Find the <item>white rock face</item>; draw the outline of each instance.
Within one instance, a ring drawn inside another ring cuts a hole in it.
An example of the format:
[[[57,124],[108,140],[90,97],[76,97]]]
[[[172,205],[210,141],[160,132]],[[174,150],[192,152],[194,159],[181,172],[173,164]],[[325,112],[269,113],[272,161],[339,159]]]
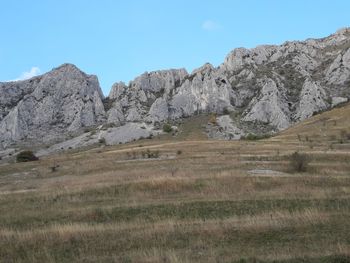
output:
[[[327,96],[325,90],[318,84],[308,79],[307,79],[304,84],[301,92],[299,106],[296,113],[296,119],[300,121],[310,117],[315,113],[324,110],[328,107],[326,100]]]
[[[3,83],[2,85],[7,91],[12,89],[14,85],[20,87],[19,90],[25,90],[26,95],[22,97],[16,96],[9,97],[6,104],[9,105],[14,98],[21,99],[12,108],[8,107],[3,110],[6,114],[0,122],[0,143],[5,147],[12,142],[22,141],[20,140],[49,141],[58,138],[63,137],[69,132],[74,132],[84,127],[92,126],[96,124],[104,121],[105,115],[104,107],[102,102],[103,96],[96,76],[87,75],[71,64],[66,64],[48,73],[30,80],[9,84]],[[29,86],[29,90],[24,89]]]
[[[120,126],[125,123],[126,120],[123,112],[123,108],[120,102],[116,101],[111,109],[108,111],[107,116],[107,123],[110,123],[115,124],[118,126]]]
[[[123,93],[127,92],[127,87],[124,82],[118,82],[113,85],[109,94],[109,98],[113,100],[119,98]]]
[[[147,120],[149,122],[157,122],[166,120],[168,117],[168,107],[167,103],[175,88],[180,86],[188,74],[185,69],[180,69],[176,70],[173,69],[167,70],[147,73],[147,72],[138,77],[127,86],[123,83],[118,83],[114,84],[110,93],[109,99],[116,101],[108,112],[108,122],[117,124],[118,126],[122,121],[131,122],[135,122]]]
[[[160,97],[159,99],[158,97],[152,105],[149,112],[149,118],[151,121],[160,122],[168,120],[169,116],[169,110],[167,101],[164,98]]]
[[[232,108],[230,101],[230,94],[231,86],[225,76],[221,75],[211,64],[207,64],[202,67],[194,71],[189,78],[185,81],[181,87],[176,90],[176,94],[170,102],[171,107],[170,112],[170,117],[173,119],[189,116],[199,112],[221,112],[226,108]]]
[[[257,97],[252,100],[249,107],[250,109],[244,118],[244,121],[250,121],[257,122],[255,121],[261,122],[266,124],[270,124],[281,130],[286,128],[290,125],[290,121],[287,115],[289,113],[288,106],[284,98],[283,91],[279,90],[274,81],[270,79],[266,79],[261,90],[261,94]]]
[[[348,98],[340,97],[332,97],[332,107],[336,106],[342,103],[348,102]]]
[[[241,138],[245,133],[240,129],[239,129],[229,115],[224,115],[222,116],[221,116],[216,119],[217,125],[214,127],[209,128],[209,132],[208,133],[209,137],[216,139],[231,140],[237,140]]]
[[[64,141],[60,143],[55,144],[50,147],[39,150],[36,154],[36,156],[41,156],[49,154],[68,150],[72,149],[76,149],[93,145],[112,145],[124,143],[133,141],[152,136],[160,135],[160,131],[154,130],[153,126],[142,123],[128,123],[120,127],[110,128],[104,130],[98,129],[93,133],[88,132],[69,140]]]
[[[343,54],[339,54],[333,62],[328,69],[326,73],[328,83],[333,84],[344,84],[345,81],[349,79],[350,75],[350,48],[348,48],[346,52]]]
[[[129,142],[131,141],[138,140],[142,138],[148,138],[149,136],[153,136],[157,135],[161,132],[159,131],[154,130],[152,125],[148,125],[144,123],[128,123],[125,125],[120,127],[108,129],[107,131],[102,131],[100,135],[100,137],[104,138],[106,142],[106,145],[112,145]]]
[[[235,49],[230,53],[228,55],[225,59],[224,68],[229,71],[235,71],[240,70],[247,66],[255,66],[260,65],[267,61],[273,54],[277,52],[277,47],[275,46],[263,45],[265,46],[259,46],[251,50],[243,48],[239,48]]]

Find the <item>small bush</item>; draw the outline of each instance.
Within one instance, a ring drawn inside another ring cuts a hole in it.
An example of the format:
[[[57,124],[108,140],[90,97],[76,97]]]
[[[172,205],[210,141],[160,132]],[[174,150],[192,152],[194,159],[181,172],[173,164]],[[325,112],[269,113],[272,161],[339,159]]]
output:
[[[217,125],[217,118],[216,120],[217,116],[216,113],[212,113],[211,115],[210,113],[209,122],[210,124]]]
[[[181,149],[180,151],[179,149],[177,152],[177,155],[181,155],[182,153]]]
[[[166,123],[163,125],[163,131],[167,133],[168,133],[172,132],[172,128],[170,124]]]
[[[16,158],[17,162],[26,162],[35,161],[39,159],[40,158],[36,157],[32,151],[23,151],[19,153]]]
[[[308,166],[310,161],[310,159],[308,155],[297,152],[294,152],[289,158],[290,158],[290,167],[292,172],[305,172],[308,170]]]
[[[342,139],[345,143],[349,138],[349,136],[346,130],[341,130],[340,133],[341,141]]]
[[[230,114],[230,110],[229,112],[228,108],[225,107],[223,110],[223,114],[226,115]]]
[[[158,158],[159,156],[159,151],[153,151],[153,152],[148,149],[146,150],[148,151],[143,151],[141,154],[143,158]]]
[[[297,134],[298,140],[298,141],[302,141],[301,135],[299,134]]]
[[[258,135],[249,133],[248,135],[244,136],[242,136],[242,139],[249,140],[258,140],[270,138],[272,136],[269,134],[264,134]]]
[[[106,142],[105,138],[101,138],[97,141],[101,144],[106,144]]]

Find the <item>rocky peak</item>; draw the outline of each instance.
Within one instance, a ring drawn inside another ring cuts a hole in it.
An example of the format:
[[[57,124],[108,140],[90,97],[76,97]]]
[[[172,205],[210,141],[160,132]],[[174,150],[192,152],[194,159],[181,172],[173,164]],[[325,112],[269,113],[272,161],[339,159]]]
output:
[[[0,143],[5,146],[12,142],[36,140],[42,141],[50,141],[67,136],[67,132],[76,132],[83,127],[92,126],[103,121],[105,117],[104,108],[102,102],[103,96],[96,76],[85,74],[72,64],[65,64],[47,73],[29,80],[13,82],[7,84],[3,84],[1,88],[7,92],[14,95],[7,98],[1,97],[4,102],[0,105],[12,105],[2,109],[3,117],[0,123]],[[17,100],[13,103],[14,98]],[[16,87],[15,91],[12,87]]]
[[[113,85],[111,89],[108,98],[109,96],[109,99],[113,100],[119,97],[125,92],[127,87],[124,82],[120,82],[113,84]]]
[[[214,70],[214,69],[213,65],[209,63],[205,63],[204,65],[198,68],[193,70],[191,74],[192,75],[200,74],[201,76],[208,75]]]
[[[159,92],[163,90],[169,91],[174,88],[180,85],[182,81],[188,74],[185,69],[172,69],[168,70],[164,70],[151,72],[150,73],[146,72],[140,76],[130,83],[131,87],[142,90],[146,92]]]

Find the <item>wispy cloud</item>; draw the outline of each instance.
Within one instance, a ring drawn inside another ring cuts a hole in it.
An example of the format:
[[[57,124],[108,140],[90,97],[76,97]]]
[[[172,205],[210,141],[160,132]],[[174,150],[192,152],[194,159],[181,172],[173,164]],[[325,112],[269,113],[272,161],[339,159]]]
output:
[[[219,23],[212,20],[207,20],[202,23],[202,29],[206,31],[215,31],[220,29],[221,27],[221,25]]]
[[[41,72],[40,68],[36,67],[32,67],[29,71],[25,72],[24,72],[17,78],[13,80],[10,81],[17,81],[29,79],[36,76],[40,74]]]

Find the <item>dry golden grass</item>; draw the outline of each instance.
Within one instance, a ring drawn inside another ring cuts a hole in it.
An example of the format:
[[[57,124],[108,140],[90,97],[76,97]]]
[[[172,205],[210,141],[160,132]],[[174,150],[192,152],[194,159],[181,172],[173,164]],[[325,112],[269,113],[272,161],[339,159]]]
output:
[[[182,127],[183,131],[178,137],[165,136],[151,140],[145,140],[129,144],[52,155],[32,163],[13,163],[0,166],[0,261],[7,262],[236,262],[261,262],[338,262],[349,262],[350,196],[350,146],[347,142],[345,133],[340,131],[349,130],[348,112],[350,108],[346,106],[314,117],[268,140],[256,141],[213,141],[205,139],[200,132],[201,122],[209,118],[201,117],[193,122],[187,120]],[[306,173],[296,173],[290,170],[289,158],[296,150],[308,155],[311,161]],[[159,159],[142,158],[142,151],[159,151]],[[50,168],[54,164],[60,165],[55,173]]]

